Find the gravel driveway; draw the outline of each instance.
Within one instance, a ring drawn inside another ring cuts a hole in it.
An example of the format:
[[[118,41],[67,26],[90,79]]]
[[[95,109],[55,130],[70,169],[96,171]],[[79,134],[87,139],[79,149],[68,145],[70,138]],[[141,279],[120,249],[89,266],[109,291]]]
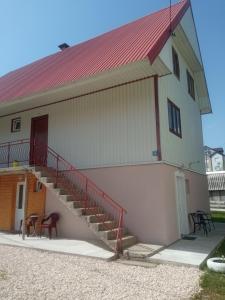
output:
[[[47,252],[43,252],[31,249],[18,248],[0,245],[0,299],[11,299],[15,300],[38,299],[61,299],[65,300],[70,299],[98,299],[130,299],[168,299],[187,299],[198,290],[198,284],[200,271],[194,268],[179,267],[173,266],[161,265],[151,268],[146,268],[121,264],[117,262],[107,262],[83,257],[79,257]]]

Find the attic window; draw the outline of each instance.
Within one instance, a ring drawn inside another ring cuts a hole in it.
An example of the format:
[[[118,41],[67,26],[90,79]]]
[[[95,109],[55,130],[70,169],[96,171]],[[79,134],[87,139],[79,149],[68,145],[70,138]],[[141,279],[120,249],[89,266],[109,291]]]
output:
[[[195,100],[195,93],[194,80],[189,71],[187,69],[187,80],[188,88],[188,92],[193,99]]]
[[[178,55],[175,49],[172,46],[172,50],[173,66],[173,71],[175,75],[179,80],[180,78],[180,73],[179,60]]]

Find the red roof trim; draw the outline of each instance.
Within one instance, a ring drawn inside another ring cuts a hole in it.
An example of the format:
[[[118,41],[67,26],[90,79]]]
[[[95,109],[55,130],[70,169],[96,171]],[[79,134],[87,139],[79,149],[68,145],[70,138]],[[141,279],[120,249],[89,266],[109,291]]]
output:
[[[162,49],[171,35],[171,34],[175,29],[180,22],[187,10],[190,6],[191,5],[190,0],[184,0],[184,5],[183,7],[175,17],[172,21],[171,24],[169,24],[164,32],[155,44],[148,54],[148,57],[151,63],[151,65],[159,54]]]

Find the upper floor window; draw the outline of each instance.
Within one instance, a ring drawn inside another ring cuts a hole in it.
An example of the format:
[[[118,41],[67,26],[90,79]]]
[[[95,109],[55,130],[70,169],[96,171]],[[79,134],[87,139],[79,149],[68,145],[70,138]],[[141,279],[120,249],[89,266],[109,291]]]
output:
[[[182,138],[181,124],[180,109],[172,102],[168,99],[168,110],[169,128],[170,132],[174,133],[176,135],[181,138]]]
[[[188,92],[193,99],[195,100],[195,91],[194,80],[192,76],[188,70],[187,71],[187,80],[188,88]]]
[[[173,48],[172,49],[173,66],[173,71],[177,78],[180,79],[180,73],[179,60],[178,55],[175,49]]]

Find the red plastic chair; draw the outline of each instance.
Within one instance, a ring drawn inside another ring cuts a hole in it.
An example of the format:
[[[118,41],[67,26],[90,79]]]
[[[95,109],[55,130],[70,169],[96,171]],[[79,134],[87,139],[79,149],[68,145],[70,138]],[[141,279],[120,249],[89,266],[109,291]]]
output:
[[[58,213],[51,213],[50,215],[45,218],[41,221],[40,230],[40,238],[42,235],[43,229],[48,229],[49,240],[50,239],[52,238],[52,230],[54,227],[56,236],[57,236],[57,223],[60,217]]]

